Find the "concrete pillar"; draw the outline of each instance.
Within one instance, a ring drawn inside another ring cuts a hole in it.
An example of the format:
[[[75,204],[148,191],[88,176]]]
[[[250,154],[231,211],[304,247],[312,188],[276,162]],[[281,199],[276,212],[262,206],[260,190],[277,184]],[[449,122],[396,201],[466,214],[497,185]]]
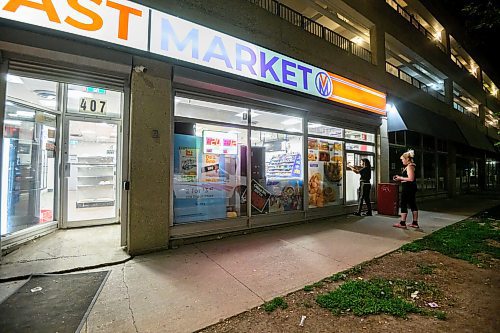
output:
[[[385,63],[386,59],[385,48],[385,32],[380,24],[376,26],[373,26],[370,30],[370,44],[372,55],[372,63],[377,66],[379,70],[385,73]]]
[[[481,157],[478,161],[478,181],[479,189],[481,190],[485,190],[486,188],[486,157],[484,153],[483,153]]]
[[[450,37],[448,33],[447,33],[445,29],[444,28],[441,32],[441,41],[445,48],[447,56],[451,54],[451,48]]]
[[[447,165],[448,169],[448,196],[453,198],[456,194],[457,189],[456,188],[456,149],[455,144],[449,141],[448,142],[448,161]]]
[[[382,123],[379,129],[378,141],[378,145],[377,176],[379,183],[385,183],[390,182],[389,171],[389,142],[388,135],[387,118],[382,118]]]
[[[134,56],[134,66],[141,65],[148,69],[145,73],[132,71],[131,84],[130,119],[130,149],[129,153],[130,165],[130,182],[128,228],[127,246],[129,254],[138,254],[168,247],[171,187],[170,186],[170,163],[172,118],[171,105],[171,67],[167,64]],[[158,131],[156,136],[154,131]]]
[[[452,106],[453,104],[453,83],[452,79],[448,78],[447,77],[444,81],[444,82],[445,102],[449,105]]]
[[[485,126],[486,108],[484,104],[479,104],[479,123],[482,125],[480,126]]]

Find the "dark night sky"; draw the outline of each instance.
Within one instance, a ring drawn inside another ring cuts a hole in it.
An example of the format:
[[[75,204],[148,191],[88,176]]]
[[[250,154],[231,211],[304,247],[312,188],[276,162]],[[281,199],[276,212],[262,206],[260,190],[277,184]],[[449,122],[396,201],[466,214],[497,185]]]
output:
[[[424,5],[432,11],[439,19],[449,32],[466,50],[495,83],[498,86],[500,86],[500,67],[498,64],[499,57],[496,51],[498,42],[500,41],[500,1],[496,0],[423,0]]]

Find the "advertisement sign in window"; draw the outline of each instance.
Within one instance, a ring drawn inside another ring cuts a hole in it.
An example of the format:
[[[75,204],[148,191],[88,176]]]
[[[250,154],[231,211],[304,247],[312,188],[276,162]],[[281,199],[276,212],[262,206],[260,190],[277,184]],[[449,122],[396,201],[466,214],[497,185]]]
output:
[[[238,154],[237,149],[238,135],[235,133],[220,132],[212,131],[203,131],[203,152],[206,154],[225,154],[234,155]]]

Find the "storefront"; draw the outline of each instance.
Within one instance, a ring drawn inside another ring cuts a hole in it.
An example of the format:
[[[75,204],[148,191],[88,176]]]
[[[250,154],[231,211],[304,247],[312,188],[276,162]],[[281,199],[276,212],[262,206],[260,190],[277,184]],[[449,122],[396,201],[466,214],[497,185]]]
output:
[[[2,247],[7,248],[39,235],[45,234],[57,228],[68,228],[116,223],[120,223],[122,165],[124,156],[122,152],[122,123],[125,108],[124,77],[107,77],[73,69],[51,66],[50,62],[44,63],[35,63],[27,60],[28,56],[9,52],[3,49],[7,71],[4,82],[5,92],[3,120],[1,191],[1,223]]]
[[[165,246],[172,240],[300,221],[346,213],[356,204],[359,176],[346,169],[347,164],[359,165],[362,158],[368,158],[373,164],[372,184],[376,184],[380,177],[377,152],[380,145],[380,128],[385,112],[385,94],[371,88],[303,62],[173,16],[125,1],[117,1],[130,9],[127,18],[135,28],[123,35],[123,8],[98,6],[101,17],[120,17],[119,26],[107,27],[118,36],[60,26],[43,13],[34,22],[44,27],[120,45],[117,58],[131,60],[125,64],[97,58],[96,62],[102,61],[103,72],[90,72],[75,59],[72,72],[68,66],[56,66],[49,55],[72,54],[71,45],[80,43],[66,40],[60,50],[47,50],[45,57],[18,51],[23,39],[3,43],[5,105],[1,114],[4,120],[2,158],[2,235],[14,236],[25,230],[63,228],[122,222],[122,244],[131,246],[135,236],[145,243],[137,247],[140,251]],[[2,18],[30,23],[25,16],[15,16],[17,8],[4,6]],[[22,12],[39,16],[40,9],[20,5]],[[165,63],[168,73],[159,69],[164,65],[143,66],[139,59],[151,64]],[[148,217],[153,206],[160,212],[157,220]],[[149,163],[157,158],[154,151],[161,151],[161,163]],[[157,99],[161,103],[152,108],[146,104]],[[153,194],[148,202],[143,201],[148,191]],[[148,244],[147,237],[158,238]],[[151,127],[144,126],[149,120]]]

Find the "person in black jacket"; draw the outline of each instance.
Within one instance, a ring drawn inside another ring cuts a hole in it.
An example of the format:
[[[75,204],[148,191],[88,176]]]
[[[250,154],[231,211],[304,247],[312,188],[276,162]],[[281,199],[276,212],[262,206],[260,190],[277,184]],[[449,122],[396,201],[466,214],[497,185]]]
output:
[[[365,202],[367,207],[367,211],[366,216],[372,216],[372,211],[370,195],[371,191],[371,162],[366,158],[361,159],[362,165],[358,166],[347,165],[347,167],[360,176],[360,185],[358,191],[358,211],[354,213],[354,215],[361,216],[363,201]]]

